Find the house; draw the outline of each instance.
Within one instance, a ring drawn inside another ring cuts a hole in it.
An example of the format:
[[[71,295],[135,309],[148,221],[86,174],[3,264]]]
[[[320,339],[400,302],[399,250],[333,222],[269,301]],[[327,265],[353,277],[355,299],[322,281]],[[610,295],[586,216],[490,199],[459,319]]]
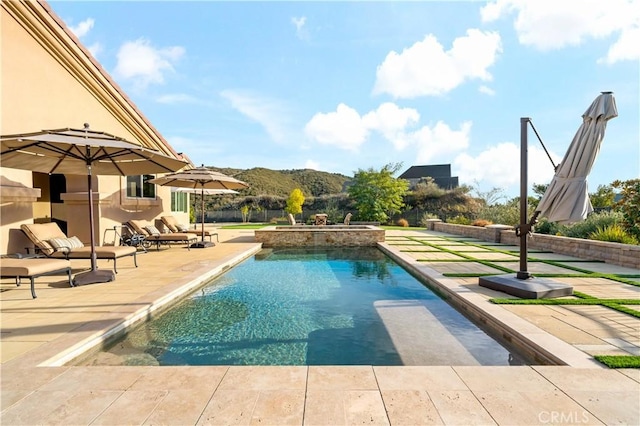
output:
[[[1,135],[36,132],[44,129],[83,128],[83,123],[89,123],[92,129],[115,135],[174,158],[185,158],[174,150],[61,20],[44,1],[2,1],[0,5],[0,37],[2,41],[1,84]],[[0,167],[0,198],[2,205],[0,220],[0,253],[24,253],[27,241],[20,230],[20,224],[27,223],[56,221],[69,236],[78,236],[85,244],[90,238],[86,175],[53,175]],[[170,212],[181,221],[188,222],[188,195],[183,193],[173,194],[170,188],[145,185],[145,181],[155,176],[93,176],[95,218],[94,229],[97,243],[108,243],[115,240],[107,231],[132,218],[152,221],[164,213]]]
[[[430,176],[434,181],[440,188],[447,189],[451,189],[459,186],[458,177],[451,177],[451,164],[441,164],[439,165],[430,165],[412,166],[399,176],[399,178],[408,180],[410,184],[410,188],[413,189],[419,181]]]

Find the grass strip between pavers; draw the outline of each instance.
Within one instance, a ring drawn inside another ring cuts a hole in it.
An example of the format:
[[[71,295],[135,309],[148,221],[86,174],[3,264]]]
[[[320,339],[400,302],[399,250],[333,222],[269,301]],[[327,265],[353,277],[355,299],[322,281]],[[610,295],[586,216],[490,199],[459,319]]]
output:
[[[594,355],[594,358],[610,368],[633,368],[637,369],[640,368],[640,356],[632,355]]]
[[[579,299],[531,299],[509,298],[492,298],[488,300],[495,304],[518,305],[574,305],[572,306],[581,305],[593,306],[596,305],[603,306],[640,319],[640,311],[621,305],[640,305],[640,300],[636,299],[602,299],[594,297],[585,293],[578,292],[574,292],[574,296]]]

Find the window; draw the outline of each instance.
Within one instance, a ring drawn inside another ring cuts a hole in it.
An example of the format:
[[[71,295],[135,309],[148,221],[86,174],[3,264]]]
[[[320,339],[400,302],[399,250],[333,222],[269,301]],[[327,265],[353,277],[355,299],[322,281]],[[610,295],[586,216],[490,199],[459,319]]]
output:
[[[155,185],[148,182],[148,180],[155,178],[153,175],[138,175],[136,176],[127,176],[127,184],[126,189],[127,197],[132,198],[155,198]]]
[[[184,192],[180,192],[173,191],[171,194],[171,212],[188,212],[188,194]]]

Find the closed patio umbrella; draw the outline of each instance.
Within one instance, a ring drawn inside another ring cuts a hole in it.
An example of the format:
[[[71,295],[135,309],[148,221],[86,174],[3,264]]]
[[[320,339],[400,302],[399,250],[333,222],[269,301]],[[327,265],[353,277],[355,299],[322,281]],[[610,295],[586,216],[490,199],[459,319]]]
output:
[[[112,281],[116,278],[111,270],[98,270],[95,247],[92,175],[136,175],[173,172],[187,166],[186,162],[166,156],[158,151],[148,149],[107,133],[90,130],[87,123],[82,130],[69,128],[54,130],[45,130],[38,132],[0,136],[0,163],[3,167],[28,170],[50,174],[54,173],[65,174],[87,175],[90,229],[91,259],[91,271],[76,275],[74,281],[78,285]]]
[[[184,188],[197,189],[201,190],[202,200],[202,240],[192,245],[191,248],[204,248],[212,246],[213,244],[204,240],[204,190],[232,190],[248,188],[248,184],[219,172],[214,171],[207,168],[202,165],[201,167],[170,174],[147,181],[162,186],[168,186]]]
[[[615,100],[611,92],[602,92],[593,102],[582,116],[583,120],[553,178],[539,204],[536,211],[536,216],[546,216],[549,221],[563,224],[584,220],[593,209],[588,195],[587,178],[598,155],[608,121],[618,115]]]

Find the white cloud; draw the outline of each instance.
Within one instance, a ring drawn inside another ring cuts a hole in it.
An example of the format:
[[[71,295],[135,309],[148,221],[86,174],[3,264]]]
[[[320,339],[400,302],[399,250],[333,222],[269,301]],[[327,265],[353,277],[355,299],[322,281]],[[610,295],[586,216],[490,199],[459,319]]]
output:
[[[315,114],[305,126],[305,134],[312,139],[322,144],[331,145],[347,150],[356,151],[365,141],[368,135],[368,131],[359,113],[354,109],[342,103],[337,106],[336,112]]]
[[[400,54],[394,51],[390,52],[381,65],[377,66],[376,79],[373,94],[387,93],[396,98],[415,98],[420,96],[441,95],[453,90],[467,80],[478,79],[489,82],[493,76],[486,70],[495,63],[497,55],[502,52],[501,40],[499,34],[495,32],[485,32],[475,29],[468,29],[465,37],[460,37],[454,40],[450,50],[446,51],[434,35],[427,35],[424,39],[405,49]]]
[[[506,142],[490,147],[474,157],[466,153],[459,154],[454,160],[453,165],[454,173],[458,175],[463,183],[477,181],[481,184],[493,187],[506,188],[520,185],[520,146],[510,142]],[[548,183],[553,176],[554,172],[552,165],[543,149],[536,146],[528,146],[528,185],[534,183]],[[558,164],[559,158],[556,154],[551,153],[554,162]]]
[[[321,170],[319,165],[320,164],[315,161],[311,160],[307,160],[304,167],[305,169],[320,170]]]
[[[309,35],[305,27],[306,21],[306,17],[302,16],[304,17],[293,17],[291,18],[291,22],[296,28],[296,35],[299,39],[304,40],[308,39]]]
[[[636,60],[640,59],[640,27],[629,29],[622,32],[619,38],[609,49],[605,58],[601,58],[598,62],[601,63],[612,64],[619,61],[630,60]]]
[[[416,161],[420,164],[426,164],[440,159],[445,160],[454,153],[464,150],[469,146],[469,136],[472,123],[467,121],[461,124],[459,130],[452,129],[444,122],[438,121],[434,127],[425,126],[413,133],[409,135],[412,143],[416,145],[417,151]]]
[[[162,84],[164,81],[164,73],[174,71],[173,65],[185,54],[185,48],[178,46],[174,46],[161,49],[157,49],[152,46],[148,40],[141,38],[137,40],[126,42],[121,46],[117,54],[117,64],[114,72],[116,76],[126,79],[131,79],[139,86],[143,88],[150,84]]]
[[[286,126],[284,120],[289,115],[284,105],[280,102],[276,100],[263,97],[252,93],[229,90],[224,90],[219,94],[224,98],[231,102],[232,107],[240,112],[247,117],[263,126],[273,141],[278,142],[284,142],[286,138]]]
[[[497,0],[487,4],[481,10],[482,22],[491,22],[516,13],[514,24],[520,43],[544,51],[580,45],[591,39],[600,39],[617,34],[617,39],[604,60],[609,63],[629,59],[639,59],[640,53],[637,41],[638,28],[640,24],[640,10],[637,0],[583,0],[579,2],[571,1],[541,0]]]
[[[489,87],[485,85],[481,85],[478,90],[479,90],[480,93],[483,93],[488,95],[493,96],[496,94],[495,90],[494,90]]]
[[[404,130],[409,126],[414,124],[419,121],[420,116],[416,109],[408,108],[400,108],[394,103],[387,102],[380,105],[377,109],[366,114],[362,119],[365,128],[378,131],[388,140],[392,142],[397,150],[402,150],[408,145],[409,141]]]
[[[74,35],[78,38],[84,37],[94,26],[95,22],[93,18],[88,18],[75,26],[69,26],[69,28]]]

